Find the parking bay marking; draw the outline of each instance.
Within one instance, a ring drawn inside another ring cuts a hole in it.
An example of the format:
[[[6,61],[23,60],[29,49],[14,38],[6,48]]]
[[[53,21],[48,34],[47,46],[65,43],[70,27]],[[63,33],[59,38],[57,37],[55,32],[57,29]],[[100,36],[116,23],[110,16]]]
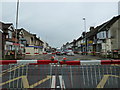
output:
[[[97,88],[104,88],[104,86],[109,78],[110,76],[113,77],[120,78],[120,76],[115,75],[104,75],[102,79],[97,86]]]

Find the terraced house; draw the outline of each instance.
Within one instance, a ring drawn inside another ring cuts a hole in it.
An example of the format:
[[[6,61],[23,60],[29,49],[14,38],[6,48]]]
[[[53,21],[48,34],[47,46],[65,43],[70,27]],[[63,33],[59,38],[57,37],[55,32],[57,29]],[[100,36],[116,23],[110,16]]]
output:
[[[0,22],[2,33],[3,31],[2,36],[2,55],[3,59],[14,59],[15,57],[15,47],[16,49],[17,57],[19,58],[23,58],[20,56],[22,55],[20,49],[20,45],[18,39],[16,39],[15,33],[15,29],[12,23],[6,23]]]
[[[113,18],[106,22],[98,26],[94,27],[90,27],[90,28],[89,32],[83,32],[81,36],[77,39],[76,39],[75,43],[77,44],[74,44],[75,46],[81,54],[87,53],[89,55],[96,55],[100,56],[105,57],[120,58],[120,15],[114,17]],[[64,44],[64,49],[66,46],[66,48],[70,46],[70,43],[68,46],[67,42],[65,46]],[[85,35],[86,33],[86,37],[87,41],[85,41]],[[87,52],[84,51],[87,49]],[[87,47],[84,46],[86,45]]]

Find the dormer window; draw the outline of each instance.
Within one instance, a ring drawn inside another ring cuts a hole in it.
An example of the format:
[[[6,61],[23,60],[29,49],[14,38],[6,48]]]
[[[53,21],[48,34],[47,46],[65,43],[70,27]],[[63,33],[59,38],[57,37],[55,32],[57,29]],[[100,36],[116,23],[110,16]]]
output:
[[[12,37],[12,32],[10,31],[8,31],[8,35],[11,40]]]

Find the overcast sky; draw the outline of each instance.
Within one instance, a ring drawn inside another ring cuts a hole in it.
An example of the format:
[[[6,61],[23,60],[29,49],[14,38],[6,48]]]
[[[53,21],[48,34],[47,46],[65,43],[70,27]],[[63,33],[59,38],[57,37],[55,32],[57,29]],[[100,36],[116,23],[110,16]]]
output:
[[[95,27],[99,25],[112,18],[113,17],[118,15],[118,3],[116,2],[20,2],[19,15],[19,25],[18,23],[19,28],[24,28],[32,33],[36,33],[40,38],[48,42],[51,46],[55,47],[59,47],[66,43],[67,42],[69,42],[80,37],[82,32],[84,31],[84,26],[83,17],[87,18],[86,19],[86,23],[87,31],[88,31],[90,26],[95,26]],[[16,2],[2,2],[2,21],[6,23],[7,22],[11,22],[15,25]]]

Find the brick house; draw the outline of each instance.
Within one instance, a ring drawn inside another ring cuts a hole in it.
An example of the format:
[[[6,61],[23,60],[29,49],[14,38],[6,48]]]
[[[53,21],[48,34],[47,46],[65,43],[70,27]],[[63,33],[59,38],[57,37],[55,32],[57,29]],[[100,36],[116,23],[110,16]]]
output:
[[[2,35],[3,43],[2,41],[3,46],[2,44],[2,50],[3,58],[6,59],[11,59],[15,56],[13,55],[14,53],[12,51],[14,47],[13,44],[14,43],[12,39],[14,30],[13,24],[11,23],[5,23],[7,24],[0,22],[2,28],[0,29],[3,31]]]
[[[43,42],[44,41],[40,40],[40,38],[35,35],[37,34],[33,34],[22,28],[20,29],[18,29],[19,34],[22,34],[21,38],[20,36],[20,40],[25,46],[25,54],[28,55],[38,55],[42,53],[43,51]]]
[[[21,44],[19,44],[19,40],[20,39],[16,38],[16,32],[14,27],[12,23],[6,23],[0,22],[1,29],[3,33],[2,34],[2,55],[3,59],[15,59],[15,52],[16,50],[17,59],[24,58],[22,57],[21,46],[24,46]]]

